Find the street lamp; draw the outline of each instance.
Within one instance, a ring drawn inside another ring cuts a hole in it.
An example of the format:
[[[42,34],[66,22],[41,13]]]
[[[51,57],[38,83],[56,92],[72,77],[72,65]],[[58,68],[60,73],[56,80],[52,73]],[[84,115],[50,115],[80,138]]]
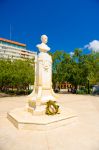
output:
[[[88,81],[88,94],[90,94],[90,89],[89,78]]]

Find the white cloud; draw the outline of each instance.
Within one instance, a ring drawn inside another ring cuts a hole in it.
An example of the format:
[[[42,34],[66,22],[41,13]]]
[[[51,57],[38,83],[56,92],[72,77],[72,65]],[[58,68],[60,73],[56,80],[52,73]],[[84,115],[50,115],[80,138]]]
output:
[[[98,40],[94,40],[88,44],[83,47],[85,48],[89,48],[87,49],[91,50],[95,52],[99,52],[99,41]]]
[[[89,48],[87,47],[90,45],[86,44],[88,45],[85,45],[83,49]]]
[[[74,54],[74,52],[70,52],[70,56],[73,56]]]

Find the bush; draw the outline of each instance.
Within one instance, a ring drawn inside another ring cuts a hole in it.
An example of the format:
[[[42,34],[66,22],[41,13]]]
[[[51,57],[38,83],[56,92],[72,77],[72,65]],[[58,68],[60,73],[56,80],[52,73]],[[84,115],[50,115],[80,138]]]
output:
[[[85,94],[87,93],[83,90],[78,90],[77,89],[76,94]]]
[[[9,91],[4,91],[4,93],[12,95],[16,94],[16,91],[12,90],[7,90]]]
[[[81,88],[80,86],[80,89],[76,91],[76,94],[88,94],[88,89],[86,87],[82,86]],[[89,90],[90,94],[92,93],[91,87]]]
[[[9,90],[7,91],[2,91],[3,93],[11,95],[27,95],[31,93],[33,91],[31,90],[17,90],[19,91],[15,90]]]
[[[28,90],[27,93],[30,94],[31,94],[33,90]]]

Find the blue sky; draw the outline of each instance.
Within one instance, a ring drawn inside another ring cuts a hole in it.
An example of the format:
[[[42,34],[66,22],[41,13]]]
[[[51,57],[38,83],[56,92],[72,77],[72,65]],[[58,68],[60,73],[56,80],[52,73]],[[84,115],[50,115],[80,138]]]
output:
[[[68,53],[72,51],[76,48],[82,48],[86,45],[87,49],[84,49],[85,53],[89,52],[88,51],[89,46],[89,42],[93,42],[95,39],[99,47],[99,0],[0,0],[0,37],[4,37],[5,38],[10,39],[10,24],[12,33],[11,39],[22,43],[26,43],[27,44],[27,48],[31,50],[37,51],[36,44],[40,43],[40,37],[43,33],[44,34],[48,35],[49,39],[48,45],[51,47],[51,52],[53,52],[57,50],[64,50]]]

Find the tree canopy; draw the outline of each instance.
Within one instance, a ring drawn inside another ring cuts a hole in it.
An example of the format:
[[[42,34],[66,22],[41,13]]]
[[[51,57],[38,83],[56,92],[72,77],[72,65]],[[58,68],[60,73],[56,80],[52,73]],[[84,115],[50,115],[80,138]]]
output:
[[[28,84],[32,84],[33,86],[34,80],[34,68],[33,61],[28,60],[22,61],[24,60],[14,60],[12,61],[8,59],[7,60],[3,59],[1,59],[0,62],[0,89],[3,90],[1,89],[6,89],[8,87],[17,87],[17,89],[24,89],[30,85]]]
[[[99,53],[97,53],[83,54],[82,50],[80,49],[75,49],[74,52],[75,53],[71,56],[65,52],[63,51],[56,51],[56,52],[52,54],[53,64],[53,82],[54,86],[57,82],[61,83],[66,81],[70,83],[76,87],[79,85],[85,85],[89,82],[88,81],[92,84],[97,84],[95,83],[99,82]]]

